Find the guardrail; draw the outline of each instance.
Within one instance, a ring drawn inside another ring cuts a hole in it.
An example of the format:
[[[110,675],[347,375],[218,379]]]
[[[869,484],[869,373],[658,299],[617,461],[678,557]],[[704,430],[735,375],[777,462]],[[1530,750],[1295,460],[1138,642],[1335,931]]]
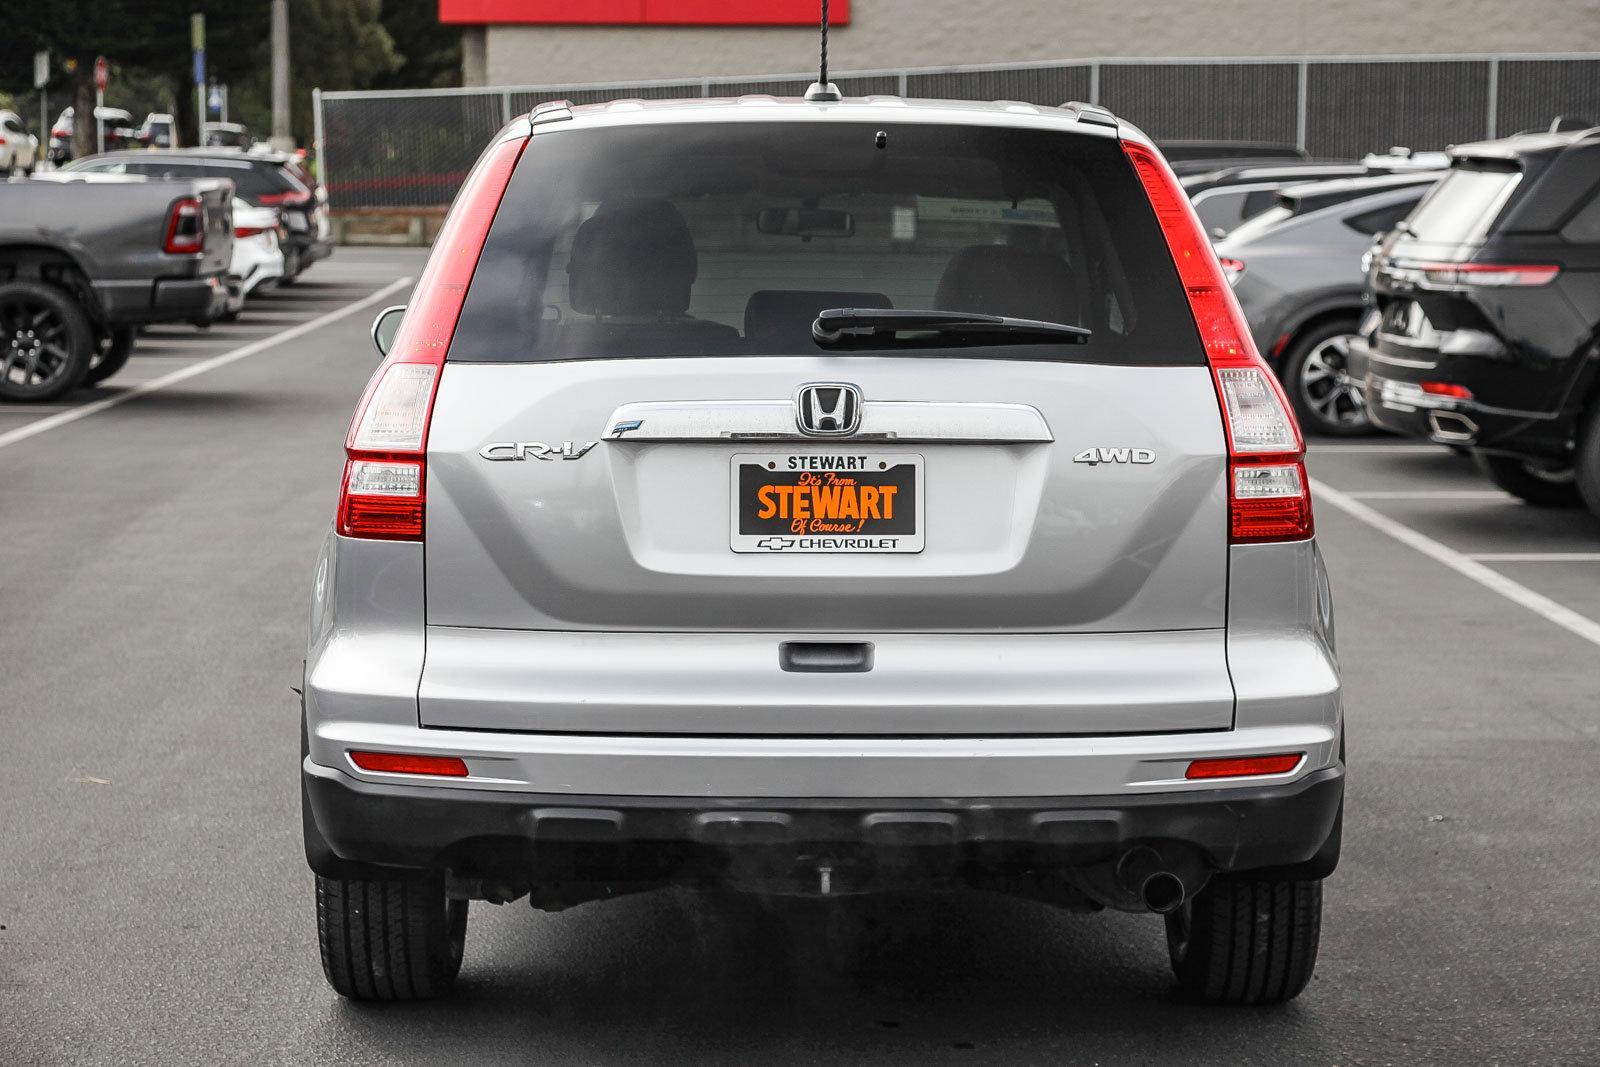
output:
[[[914,97],[1014,100],[1051,105],[1074,99],[1106,105],[1159,139],[1237,139],[1293,143],[1320,157],[1354,157],[1400,144],[1419,150],[1546,126],[1558,114],[1577,113],[1600,119],[1600,53],[1545,54],[1486,54],[1196,58],[1101,58],[1048,62],[840,71],[834,77],[846,95],[890,94]],[[620,98],[683,98],[748,94],[799,95],[814,77],[813,73],[668,80],[388,91],[314,91],[318,159],[334,210],[414,208],[447,205],[478,152],[499,127],[544,99],[565,98],[581,104]]]

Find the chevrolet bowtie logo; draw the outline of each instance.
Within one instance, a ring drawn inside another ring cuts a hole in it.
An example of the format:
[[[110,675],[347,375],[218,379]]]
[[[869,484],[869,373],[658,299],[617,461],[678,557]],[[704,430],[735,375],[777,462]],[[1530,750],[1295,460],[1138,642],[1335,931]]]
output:
[[[796,542],[792,539],[779,537],[768,537],[756,543],[758,547],[768,549],[772,551],[780,551],[794,546]]]

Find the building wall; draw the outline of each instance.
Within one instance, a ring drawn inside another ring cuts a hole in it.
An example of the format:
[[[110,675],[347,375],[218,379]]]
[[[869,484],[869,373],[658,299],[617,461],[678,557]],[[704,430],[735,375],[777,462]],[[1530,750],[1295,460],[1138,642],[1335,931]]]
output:
[[[1046,0],[852,0],[851,23],[831,33],[830,62],[835,69],[946,65],[1104,56],[1164,57],[1492,52],[1558,52],[1600,47],[1600,0],[1206,0],[1127,0],[1112,4]],[[817,64],[817,39],[813,29],[783,27],[497,26],[484,29],[482,55],[468,47],[464,73],[468,85],[554,84],[806,71]]]

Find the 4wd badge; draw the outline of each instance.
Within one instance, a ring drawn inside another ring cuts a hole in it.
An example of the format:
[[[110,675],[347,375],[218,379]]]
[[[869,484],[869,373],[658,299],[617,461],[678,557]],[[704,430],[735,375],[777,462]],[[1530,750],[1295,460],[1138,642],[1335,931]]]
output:
[[[1142,465],[1155,463],[1155,451],[1144,448],[1123,448],[1091,447],[1080,452],[1073,457],[1073,462],[1091,465],[1105,463],[1138,464]]]

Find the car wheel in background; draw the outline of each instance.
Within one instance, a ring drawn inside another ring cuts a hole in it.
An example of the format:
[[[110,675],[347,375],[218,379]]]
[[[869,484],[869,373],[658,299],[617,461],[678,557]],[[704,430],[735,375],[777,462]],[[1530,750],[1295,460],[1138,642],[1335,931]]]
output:
[[[1575,461],[1575,484],[1582,501],[1594,515],[1600,516],[1600,403],[1596,403],[1594,410],[1590,412],[1580,435],[1578,451]]]
[[[136,344],[136,329],[131,326],[121,326],[102,334],[98,339],[97,348],[83,381],[87,385],[96,384],[110,378],[121,370],[128,360]]]
[[[1300,994],[1312,976],[1318,952],[1322,905],[1322,880],[1251,879],[1247,876],[1216,875],[1202,891],[1166,916],[1169,956],[1181,988],[1187,995],[1207,1003],[1260,1005],[1282,1003]]]
[[[1574,471],[1543,468],[1516,457],[1496,456],[1478,453],[1473,456],[1477,466],[1495,485],[1532,506],[1543,507],[1577,507],[1583,505]]]
[[[94,332],[87,318],[71,294],[52,285],[20,280],[0,284],[0,399],[23,401],[48,401],[80,385],[94,351]]]
[[[1349,346],[1358,329],[1357,319],[1330,319],[1297,338],[1284,357],[1281,367],[1281,376],[1302,428],[1309,432],[1326,435],[1347,436],[1371,433],[1372,429],[1361,387],[1348,373]]]
[[[462,963],[468,903],[446,897],[443,873],[433,872],[417,878],[349,879],[316,876],[317,924],[322,963],[328,982],[340,995],[357,1000],[423,1000],[442,995],[451,989]]]

